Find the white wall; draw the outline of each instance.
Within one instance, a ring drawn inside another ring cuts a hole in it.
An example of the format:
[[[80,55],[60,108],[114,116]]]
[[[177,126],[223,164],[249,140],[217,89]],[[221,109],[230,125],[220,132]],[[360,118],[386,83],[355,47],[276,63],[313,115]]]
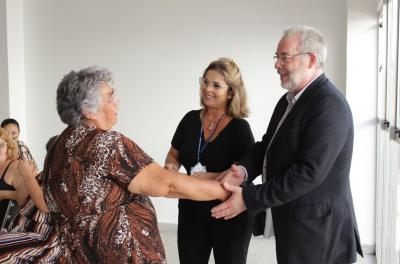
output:
[[[141,1],[116,0],[111,2],[106,0],[75,0],[65,1],[43,0],[30,1],[24,0],[23,4],[27,114],[27,127],[29,144],[39,164],[43,163],[45,142],[50,136],[60,133],[65,126],[60,122],[55,109],[55,94],[58,82],[67,71],[97,64],[105,66],[114,72],[115,82],[121,101],[119,124],[115,128],[133,139],[158,162],[162,164],[177,124],[186,111],[198,108],[198,78],[210,61],[222,56],[232,57],[241,68],[247,86],[252,113],[249,121],[256,139],[260,139],[265,130],[274,107],[278,99],[284,92],[280,87],[278,77],[273,67],[272,57],[284,28],[297,24],[304,24],[316,27],[326,34],[329,44],[329,50],[326,74],[341,90],[346,91],[346,57],[347,1],[313,0],[301,0],[301,5],[289,0],[275,1],[254,0],[244,1],[223,0],[219,1],[159,1],[153,0]],[[177,223],[177,200],[161,198],[154,200],[160,222]],[[374,218],[374,212],[368,212],[367,217],[358,219],[362,239],[369,242],[373,231],[369,224]],[[367,194],[356,190],[362,186],[352,180],[354,196]],[[363,203],[355,204],[357,212]],[[367,198],[362,196],[357,201]]]
[[[109,1],[87,0],[62,1],[42,0],[24,2],[25,48],[29,140],[36,157],[41,165],[44,154],[43,144],[49,136],[59,133],[64,126],[58,119],[54,106],[57,83],[69,70],[96,64],[104,65],[114,72],[115,84],[121,99],[120,120],[116,128],[132,138],[159,162],[163,163],[171,138],[180,119],[190,109],[198,108],[198,78],[210,61],[222,56],[232,57],[241,67],[248,89],[252,114],[249,120],[256,139],[260,139],[266,128],[275,103],[284,91],[280,88],[278,78],[273,67],[272,57],[283,29],[294,24],[306,24],[320,28],[330,40],[330,53],[326,71],[339,88],[344,88],[345,82],[346,10],[345,1],[325,1],[311,0],[303,1],[301,6],[292,7],[291,1],[232,1],[145,1],[147,2],[115,0],[111,6]],[[156,199],[156,204],[160,222],[177,222],[176,200]]]
[[[20,138],[26,142],[26,118],[25,86],[24,57],[23,20],[23,4],[22,0],[2,0],[0,3],[0,95],[0,119],[2,120],[9,117],[16,118],[19,122],[21,131]]]

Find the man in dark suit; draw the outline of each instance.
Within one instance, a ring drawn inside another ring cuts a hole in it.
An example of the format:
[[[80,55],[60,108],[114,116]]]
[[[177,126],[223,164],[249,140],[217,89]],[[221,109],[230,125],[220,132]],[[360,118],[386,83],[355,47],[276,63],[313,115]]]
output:
[[[302,263],[306,264],[355,263],[357,252],[362,255],[350,187],[349,176],[353,145],[353,124],[351,111],[345,98],[341,93],[327,78],[323,72],[323,67],[327,52],[325,37],[315,29],[301,26],[287,29],[279,43],[274,57],[276,69],[280,77],[282,87],[289,90],[276,105],[267,130],[261,141],[256,143],[240,162],[220,177],[226,189],[232,191],[232,195],[227,201],[212,209],[213,217],[229,219],[246,210],[258,214],[256,226],[257,235],[263,234],[265,225],[270,223],[265,217],[265,210],[271,207],[273,230],[275,234],[277,259],[280,264],[293,264]],[[261,173],[263,177],[263,183],[259,185],[239,185],[242,181],[250,182]]]

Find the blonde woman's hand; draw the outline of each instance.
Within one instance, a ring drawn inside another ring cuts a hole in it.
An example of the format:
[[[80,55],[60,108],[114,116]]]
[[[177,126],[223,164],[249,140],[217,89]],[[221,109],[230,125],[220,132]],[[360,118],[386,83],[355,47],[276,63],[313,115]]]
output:
[[[168,163],[164,165],[164,168],[172,172],[178,172],[179,169],[177,165],[172,163]]]
[[[214,180],[220,175],[219,173],[207,172],[199,172],[195,173],[191,176],[203,179],[207,179]]]

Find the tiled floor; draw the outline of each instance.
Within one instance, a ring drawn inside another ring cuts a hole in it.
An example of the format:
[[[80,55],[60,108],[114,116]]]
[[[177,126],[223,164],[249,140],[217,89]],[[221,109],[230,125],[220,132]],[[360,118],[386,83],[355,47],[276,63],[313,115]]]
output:
[[[260,264],[265,263],[272,264],[276,264],[275,247],[275,241],[272,239],[264,239],[260,237],[253,237],[250,243],[247,261],[247,264]],[[167,257],[168,264],[178,264],[179,262],[176,239],[176,225],[166,224],[160,224],[159,226]],[[375,256],[371,255],[368,255],[364,258],[359,257],[356,263],[359,264],[376,264]],[[209,264],[215,264],[212,255],[210,258]]]

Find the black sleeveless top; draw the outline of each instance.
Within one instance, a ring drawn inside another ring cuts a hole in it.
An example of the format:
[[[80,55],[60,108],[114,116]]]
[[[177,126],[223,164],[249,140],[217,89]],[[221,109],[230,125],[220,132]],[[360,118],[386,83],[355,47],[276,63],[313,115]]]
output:
[[[15,191],[15,188],[5,182],[4,178],[7,172],[9,167],[13,161],[11,161],[7,166],[0,178],[0,190]],[[0,201],[0,226],[2,225],[4,217],[6,213],[8,205],[10,201],[11,200],[5,199]]]

